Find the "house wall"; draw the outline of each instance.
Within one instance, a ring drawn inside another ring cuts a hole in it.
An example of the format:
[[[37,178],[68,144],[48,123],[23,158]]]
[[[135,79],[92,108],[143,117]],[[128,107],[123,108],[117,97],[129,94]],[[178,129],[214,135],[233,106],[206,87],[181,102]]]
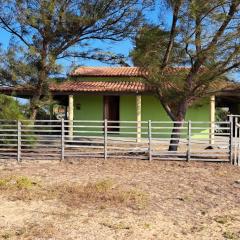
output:
[[[150,120],[155,121],[171,121],[171,120],[156,97],[147,95],[142,95],[142,121],[146,121]],[[188,111],[186,117],[186,121],[190,120],[193,121],[202,121],[206,122],[209,121],[210,115],[210,107],[209,100],[205,99],[191,107]],[[120,96],[120,121],[136,121],[136,96]],[[156,136],[165,137],[170,137],[170,129],[166,129],[161,131],[164,134],[159,134]],[[194,137],[198,137],[200,132],[202,133],[208,132],[208,130],[193,130]],[[122,133],[129,131],[136,132],[136,128],[133,123],[133,128],[127,129],[121,129]],[[165,126],[170,127],[173,125],[170,123],[161,124],[161,127]],[[129,123],[122,123],[121,126],[129,125]],[[155,132],[159,132],[160,130],[156,129]],[[147,123],[143,126],[147,127]],[[141,135],[146,136],[146,133]],[[128,135],[136,136],[132,134]]]
[[[82,95],[80,96],[74,96],[74,120],[92,120],[103,121],[103,96]],[[143,95],[142,98],[142,121],[146,121],[150,120],[155,121],[171,121],[167,114],[161,105],[158,99],[153,96]],[[124,95],[120,97],[120,121],[136,121],[136,95]],[[188,111],[186,116],[186,120],[199,121],[209,121],[210,115],[210,107],[209,100],[205,99],[191,107]],[[133,123],[131,128],[121,128],[120,134],[129,136],[136,137],[136,125],[137,124]],[[102,130],[103,129],[91,127],[87,128],[83,128],[74,129],[80,131],[97,131],[100,135]],[[165,132],[157,136],[164,137],[169,137],[170,133],[170,129],[161,130],[161,132]],[[209,130],[195,130],[195,137],[197,137],[200,132],[206,132]],[[81,123],[82,126],[87,125],[101,125],[98,123],[91,123]],[[122,122],[120,126],[128,126],[131,124]],[[169,123],[160,125],[163,126],[169,127],[173,124]],[[147,127],[147,123],[143,126]],[[141,135],[146,136],[144,133]],[[157,131],[159,132],[160,130],[154,130]],[[84,133],[80,133],[84,135]]]
[[[87,120],[102,121],[103,119],[103,96],[85,95],[82,95],[78,96],[74,96],[74,120]],[[79,123],[75,123],[75,125],[80,125],[82,126],[78,128],[76,127],[73,129],[79,131],[77,135],[96,135],[96,133],[90,133],[92,132],[96,132],[97,130],[98,134],[102,134],[102,128],[94,128],[94,126],[100,126],[100,123],[92,122],[81,122],[81,124]],[[83,127],[85,126],[93,126],[91,127]],[[84,132],[87,131],[87,133]]]

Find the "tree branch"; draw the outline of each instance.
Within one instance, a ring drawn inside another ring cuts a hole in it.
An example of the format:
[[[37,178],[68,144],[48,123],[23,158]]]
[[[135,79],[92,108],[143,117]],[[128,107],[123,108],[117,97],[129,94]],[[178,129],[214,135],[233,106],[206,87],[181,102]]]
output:
[[[7,22],[1,17],[0,16],[0,20],[4,26],[5,30],[14,35],[18,37],[25,45],[29,47],[30,45],[19,33],[9,26],[9,24],[7,24]]]
[[[170,55],[173,47],[176,31],[176,26],[178,19],[179,12],[181,4],[181,1],[178,1],[175,5],[173,10],[173,14],[171,30],[170,33],[169,40],[165,54],[163,60],[161,67],[163,70],[166,67],[169,61]]]

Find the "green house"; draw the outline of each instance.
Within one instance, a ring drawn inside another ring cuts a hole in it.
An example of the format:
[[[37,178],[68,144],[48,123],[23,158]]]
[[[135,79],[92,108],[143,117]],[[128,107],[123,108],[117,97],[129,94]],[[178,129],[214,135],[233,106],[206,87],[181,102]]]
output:
[[[61,111],[65,115],[65,119],[87,121],[101,121],[105,119],[112,121],[119,121],[121,125],[127,124],[126,121],[171,121],[167,114],[154,94],[151,87],[142,81],[142,72],[140,68],[136,67],[79,67],[72,72],[67,80],[50,84],[50,89],[54,98],[62,106]],[[218,107],[228,107],[231,114],[239,114],[239,92],[236,92],[236,89],[227,89],[217,95],[206,98],[198,102],[187,111],[186,121],[215,122],[215,109]],[[32,94],[31,90],[24,88],[2,88],[1,92],[9,95],[14,93],[16,96],[30,98]],[[136,125],[128,131],[136,131]],[[144,134],[138,131],[139,136]],[[123,130],[112,130],[116,132]]]
[[[113,121],[146,121],[150,120],[155,121],[170,121],[170,119],[164,110],[159,101],[149,86],[145,84],[141,81],[141,71],[136,67],[80,67],[71,73],[71,79],[62,83],[51,85],[51,89],[54,94],[55,98],[66,105],[68,109],[68,118],[76,120],[100,120],[107,119]],[[204,99],[189,109],[187,113],[187,120],[198,121],[211,121],[211,106],[215,107],[213,102],[212,105],[210,99]],[[68,101],[62,96],[68,96]]]
[[[142,72],[140,68],[136,67],[79,67],[69,75],[72,79],[59,84],[50,85],[56,99],[63,101],[63,95],[68,97],[64,100],[66,108],[66,119],[73,120],[90,121],[88,120],[100,121],[105,120],[119,122],[120,128],[114,127],[109,130],[115,133],[125,135],[129,134],[131,137],[131,132],[137,133],[137,138],[144,137],[144,132],[138,123],[134,124],[132,128],[124,129],[124,126],[129,126],[128,121],[153,121],[172,122],[155,95],[151,87],[142,81]],[[228,96],[221,92],[221,96],[213,96],[203,99],[195,104],[187,111],[186,120],[202,122],[215,122],[216,99],[220,100],[225,103]],[[205,124],[206,129],[195,130],[195,137],[200,133],[207,133],[214,130],[209,130],[209,123]],[[162,125],[168,128],[162,136],[169,137],[171,130],[171,124],[167,123]],[[92,132],[98,132],[98,129],[85,127],[85,130]],[[115,125],[118,123],[109,123],[109,125]],[[230,106],[234,105],[230,102]],[[86,125],[92,124],[88,122]]]

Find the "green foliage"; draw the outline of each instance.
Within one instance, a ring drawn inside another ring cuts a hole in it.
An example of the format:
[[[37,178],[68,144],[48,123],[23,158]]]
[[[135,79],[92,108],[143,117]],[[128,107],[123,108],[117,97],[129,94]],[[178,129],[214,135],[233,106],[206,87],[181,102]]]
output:
[[[32,188],[35,184],[36,186],[36,182],[32,181],[32,180],[25,176],[21,176],[23,177],[19,177],[16,179],[16,183],[15,184],[18,189],[27,189]]]
[[[167,5],[162,5],[162,11],[168,11],[169,14],[168,19],[163,19],[162,28],[155,26],[146,26],[141,29],[135,40],[135,47],[131,54],[134,64],[148,69],[148,74],[144,77],[148,83],[154,86],[156,90],[156,94],[167,112],[170,118],[175,121],[180,121],[184,120],[187,109],[200,99],[216,93],[227,87],[236,87],[236,85],[227,80],[226,74],[236,71],[240,69],[240,33],[238,27],[240,23],[240,2],[235,0],[216,0],[212,1],[196,0],[192,1],[177,0],[173,1],[160,1],[167,2],[168,9],[163,7]]]
[[[8,177],[0,179],[0,189],[6,189],[4,190],[13,189],[29,189],[39,184],[36,182],[32,180],[26,176],[11,176],[9,177]]]
[[[23,114],[22,109],[23,111],[22,107],[17,100],[12,97],[7,96],[0,94],[0,119],[9,120],[21,120],[25,119],[25,116]]]
[[[153,0],[145,0],[141,1],[135,0],[120,0],[116,1],[108,0],[83,0],[71,1],[59,0],[53,1],[45,0],[41,1],[33,0],[0,0],[0,27],[9,32],[12,36],[8,52],[5,55],[5,59],[0,62],[0,78],[3,83],[9,85],[22,85],[30,87],[34,95],[31,102],[31,110],[32,118],[35,118],[38,109],[51,102],[51,98],[48,88],[48,83],[51,78],[62,73],[61,59],[74,57],[86,59],[107,60],[102,50],[90,45],[91,40],[102,40],[119,41],[134,34],[142,19],[143,14],[143,10],[154,2]],[[110,56],[110,60],[116,60],[114,56]]]
[[[230,112],[222,108],[217,108],[216,111],[216,121],[227,121],[228,119],[228,115],[230,115]]]
[[[27,106],[22,105],[15,99],[13,97],[7,96],[0,94],[0,120],[2,120],[0,126],[1,134],[5,134],[6,135],[2,135],[0,140],[0,144],[12,144],[16,143],[17,135],[17,122],[14,120],[26,120],[26,108]],[[30,132],[22,132],[22,138],[23,138],[28,141],[24,142],[30,145],[31,146],[34,144],[33,140],[37,140],[35,136],[24,136],[28,134],[34,135],[34,132],[28,131]],[[32,122],[27,122],[23,121],[22,124],[26,126]],[[15,142],[11,141],[15,139]]]
[[[134,40],[135,46],[135,48],[131,51],[130,56],[132,58],[134,65],[139,66],[145,66],[149,65],[149,64],[158,66],[163,60],[164,56],[164,52],[168,44],[169,38],[169,31],[166,31],[155,25],[147,25],[147,24],[142,27],[137,35]],[[183,60],[184,56],[184,53],[178,44],[176,43],[174,46],[174,51],[171,57],[171,62],[179,61],[179,59]]]

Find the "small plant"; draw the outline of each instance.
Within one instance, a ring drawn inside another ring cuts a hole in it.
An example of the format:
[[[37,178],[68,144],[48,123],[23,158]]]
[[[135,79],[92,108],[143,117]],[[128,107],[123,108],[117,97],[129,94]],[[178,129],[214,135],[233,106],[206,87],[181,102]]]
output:
[[[7,185],[8,181],[5,179],[0,179],[0,188],[3,187],[5,187]]]
[[[147,223],[145,223],[144,226],[145,229],[149,229],[151,226],[151,224]]]
[[[233,232],[227,231],[223,233],[223,237],[226,239],[239,240],[240,238],[240,236],[237,234]]]
[[[11,238],[11,234],[7,232],[8,233],[5,233],[1,235],[2,239],[10,239]]]
[[[8,177],[0,179],[0,188],[5,189],[28,189],[38,184],[34,181],[25,176],[15,177],[17,176],[11,176],[9,177]]]
[[[27,177],[23,176],[16,179],[16,187],[19,189],[27,189],[32,188],[35,184],[36,186],[36,182],[34,182]]]
[[[111,189],[111,187],[112,189],[114,184],[112,180],[108,179],[107,180],[103,180],[95,183],[96,184],[91,185],[91,184],[87,186],[91,187],[91,186],[95,188],[98,192],[105,192]]]
[[[215,221],[220,224],[225,224],[229,222],[230,221],[234,220],[234,218],[230,216],[226,215],[222,216],[218,216],[214,218]]]
[[[115,230],[122,230],[126,229],[127,230],[131,228],[132,227],[128,225],[123,222],[115,223],[107,222],[103,222],[100,224],[106,227],[111,228]]]

